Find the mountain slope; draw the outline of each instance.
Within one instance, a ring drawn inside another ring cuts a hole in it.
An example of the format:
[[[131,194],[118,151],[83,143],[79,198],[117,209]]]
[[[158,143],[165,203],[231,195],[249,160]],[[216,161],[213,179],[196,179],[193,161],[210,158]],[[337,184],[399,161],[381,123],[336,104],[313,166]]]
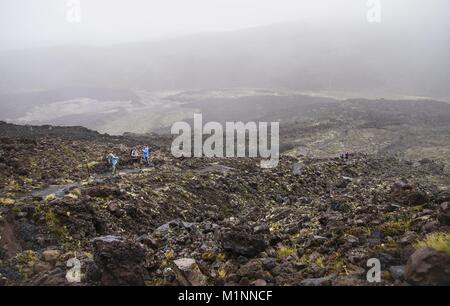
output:
[[[450,181],[439,162],[425,161],[415,164],[389,157],[352,154],[348,160],[336,158],[295,158],[283,155],[277,169],[261,169],[257,160],[244,158],[232,159],[174,159],[167,150],[170,140],[159,136],[138,136],[112,137],[78,128],[25,127],[0,125],[6,136],[1,139],[1,172],[0,239],[1,284],[70,285],[66,278],[66,261],[75,256],[81,262],[81,284],[119,285],[142,284],[154,285],[189,284],[261,284],[280,285],[335,284],[367,285],[365,270],[368,258],[379,258],[384,269],[392,273],[383,273],[383,284],[445,283],[445,268],[427,271],[425,279],[418,280],[407,260],[414,251],[415,242],[424,239],[428,233],[449,232],[448,206]],[[130,146],[152,143],[152,160],[154,167],[141,169],[127,159]],[[108,169],[102,154],[111,151],[118,153],[121,158],[121,174],[113,177],[104,173]],[[90,179],[80,156],[82,151],[91,165]],[[188,262],[190,269],[189,274],[182,274]],[[15,157],[29,155],[34,161]],[[408,273],[400,272],[406,264]],[[442,253],[432,256],[449,256]]]

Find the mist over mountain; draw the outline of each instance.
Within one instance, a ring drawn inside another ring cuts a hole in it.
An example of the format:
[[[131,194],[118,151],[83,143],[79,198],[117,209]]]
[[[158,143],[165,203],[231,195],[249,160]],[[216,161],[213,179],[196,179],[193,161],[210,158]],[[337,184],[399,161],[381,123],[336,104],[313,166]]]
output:
[[[156,41],[99,46],[76,45],[16,51],[5,51],[0,54],[0,68],[2,75],[0,90],[4,93],[36,89],[69,90],[74,87],[140,89],[156,91],[167,90],[242,87],[277,88],[286,88],[298,90],[355,92],[367,95],[385,96],[391,94],[442,98],[450,96],[448,67],[450,63],[449,46],[449,37],[442,32],[442,23],[424,20],[420,22],[391,24],[370,24],[366,22],[351,22],[347,20],[333,23],[286,23],[228,32],[198,34]],[[6,96],[1,96],[1,103],[6,102]]]

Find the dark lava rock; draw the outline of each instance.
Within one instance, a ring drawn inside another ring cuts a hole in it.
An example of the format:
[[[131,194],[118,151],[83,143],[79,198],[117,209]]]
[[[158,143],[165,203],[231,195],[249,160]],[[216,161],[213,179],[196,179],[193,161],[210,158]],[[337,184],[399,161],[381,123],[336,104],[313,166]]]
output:
[[[332,277],[324,277],[320,278],[311,278],[303,280],[300,284],[300,286],[330,286],[332,283]]]
[[[450,202],[443,202],[440,206],[440,211],[438,217],[439,221],[444,225],[450,225]]]
[[[253,229],[256,234],[261,233],[267,233],[269,232],[269,228],[268,224],[264,223],[263,224],[255,226],[254,229]]]
[[[440,204],[441,203],[446,202],[450,202],[450,191],[442,191],[442,192],[438,194],[436,198],[436,202]]]
[[[66,271],[63,267],[59,267],[44,273],[37,274],[36,276],[25,282],[26,285],[39,286],[65,286],[69,285],[68,280],[67,282],[65,275],[66,275]]]
[[[123,216],[125,213],[126,212],[122,209],[121,209],[119,205],[115,203],[110,203],[108,207],[108,210],[115,216],[119,218]]]
[[[227,232],[221,235],[221,244],[224,250],[237,256],[242,255],[250,258],[255,256],[266,249],[267,245],[263,236],[256,234],[249,234],[244,231],[232,230],[234,231]]]
[[[418,205],[423,204],[429,201],[429,199],[425,192],[417,191],[413,191],[415,192],[412,192],[407,196],[406,201],[409,205]]]
[[[174,219],[160,226],[156,229],[155,228],[155,233],[162,234],[166,234],[170,229],[183,228],[189,231],[195,231],[196,227],[194,223],[186,222],[183,221],[178,219]]]
[[[144,285],[144,279],[145,275],[144,262],[146,253],[143,247],[138,243],[116,236],[102,236],[93,240],[94,252],[94,260],[95,268],[89,270],[87,277],[104,285]]]
[[[396,280],[401,280],[404,278],[405,270],[405,266],[392,266],[389,268],[389,272],[390,272],[393,279]]]
[[[105,185],[100,185],[87,189],[86,194],[92,197],[105,198],[110,197],[108,196],[117,197],[121,195],[121,191],[117,188]]]
[[[151,236],[146,234],[144,235],[140,235],[142,236],[138,237],[137,242],[141,243],[150,248],[153,249],[157,248],[158,244],[157,240]]]
[[[396,181],[391,187],[391,191],[396,194],[398,194],[409,191],[413,189],[413,187],[403,180],[398,180],[400,181]]]
[[[262,263],[264,267],[268,270],[271,270],[276,267],[277,263],[275,258],[267,257],[269,258],[266,258],[262,259]]]
[[[397,181],[392,185],[391,190],[394,196],[400,202],[407,205],[420,205],[425,203],[429,201],[428,195],[424,192],[411,185],[404,181]]]
[[[331,209],[337,211],[342,212],[346,212],[350,211],[351,208],[350,207],[348,204],[340,202],[336,201],[338,202],[335,202],[331,203]]]
[[[450,285],[450,255],[444,252],[437,251],[430,248],[425,247],[414,252],[408,260],[405,270],[405,278],[408,283],[419,285]]]
[[[261,278],[263,273],[263,265],[259,259],[253,259],[248,262],[240,267],[239,269],[239,273],[242,277],[246,277],[250,279],[254,279]]]
[[[352,182],[352,178],[344,176],[337,182],[336,187],[339,188],[345,188],[349,185],[348,184]]]
[[[16,255],[21,249],[20,244],[15,235],[14,228],[12,221],[5,218],[0,217],[0,259],[4,257],[8,258]],[[9,219],[13,218],[8,218]]]

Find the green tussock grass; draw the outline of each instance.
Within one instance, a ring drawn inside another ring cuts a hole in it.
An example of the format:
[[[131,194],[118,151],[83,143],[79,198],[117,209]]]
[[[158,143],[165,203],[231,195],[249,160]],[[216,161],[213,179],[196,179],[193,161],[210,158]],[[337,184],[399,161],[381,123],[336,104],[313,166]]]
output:
[[[297,252],[296,248],[290,247],[280,247],[277,251],[277,258],[281,259],[289,256]]]
[[[418,249],[424,247],[428,247],[436,250],[445,252],[450,255],[450,233],[446,233],[436,232],[438,233],[433,233],[426,236],[426,238],[418,242],[414,245],[416,249]]]

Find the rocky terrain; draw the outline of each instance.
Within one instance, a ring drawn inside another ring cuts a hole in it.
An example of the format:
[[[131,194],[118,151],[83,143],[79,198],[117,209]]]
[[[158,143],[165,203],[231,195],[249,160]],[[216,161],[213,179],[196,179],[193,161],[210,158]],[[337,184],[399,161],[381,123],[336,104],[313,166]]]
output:
[[[172,139],[158,134],[110,136],[81,128],[19,126],[1,123],[0,131],[0,285],[326,285],[425,285],[450,284],[450,177],[443,163],[429,159],[406,160],[382,151],[372,153],[352,151],[349,159],[282,153],[279,166],[273,169],[260,169],[258,159],[236,158],[174,158],[168,150]],[[128,159],[130,147],[149,144],[152,151],[152,167],[145,167]],[[367,283],[367,261],[372,257],[381,261],[381,283]],[[119,175],[111,176],[105,157],[110,151],[120,155]],[[82,282],[74,282],[69,270],[79,265]]]
[[[275,121],[280,122],[280,137],[281,149],[293,156],[305,156],[326,158],[339,155],[342,151],[363,152],[369,154],[388,154],[411,160],[419,160],[425,158],[441,161],[450,173],[450,103],[427,100],[395,100],[379,99],[375,100],[357,99],[347,99],[341,100],[316,96],[288,94],[260,91],[255,93],[234,97],[220,92],[224,97],[216,97],[211,93],[205,97],[197,97],[195,93],[173,96],[174,101],[185,101],[183,105],[202,113],[204,121],[216,121],[220,122],[231,121]]]

